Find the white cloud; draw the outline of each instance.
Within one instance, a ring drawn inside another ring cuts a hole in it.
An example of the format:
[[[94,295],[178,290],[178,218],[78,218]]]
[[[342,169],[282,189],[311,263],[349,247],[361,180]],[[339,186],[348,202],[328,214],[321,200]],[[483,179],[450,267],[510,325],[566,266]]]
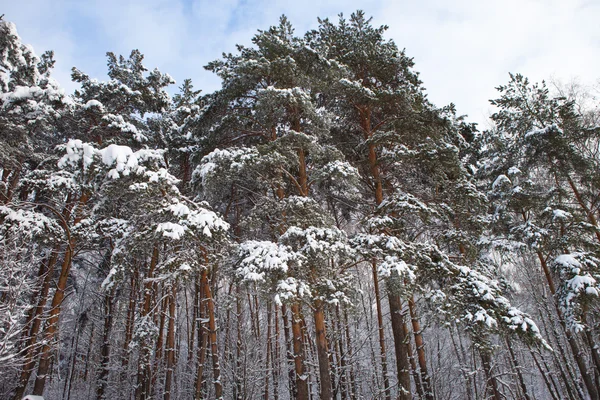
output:
[[[193,79],[196,87],[208,92],[218,88],[219,80],[201,68],[209,61],[219,58],[222,52],[234,51],[236,43],[248,45],[255,31],[277,23],[280,15],[286,13],[299,34],[317,26],[317,16],[335,18],[340,11],[347,15],[360,7],[374,17],[373,24],[389,24],[388,36],[413,57],[432,101],[440,106],[454,101],[460,113],[468,113],[473,121],[483,122],[489,110],[487,100],[496,96],[494,87],[507,81],[509,72],[522,72],[534,81],[553,77],[564,81],[578,76],[583,83],[598,80],[600,68],[600,31],[597,27],[597,17],[600,13],[600,3],[581,0],[516,0],[494,1],[460,0],[449,2],[442,0],[428,0],[417,3],[382,0],[368,4],[357,0],[320,2],[313,0],[294,2],[282,0],[224,0],[217,2],[202,0],[114,0],[78,2],[71,0],[33,0],[26,2],[11,2],[3,6],[6,19],[15,22],[24,41],[33,44],[39,54],[46,49],[55,49],[57,61],[56,78],[69,89],[74,88],[68,81],[71,66],[76,66],[91,75],[103,78],[106,71],[104,53],[108,51],[128,55],[131,49],[138,48],[146,55],[146,65],[170,73],[179,82],[188,77]]]

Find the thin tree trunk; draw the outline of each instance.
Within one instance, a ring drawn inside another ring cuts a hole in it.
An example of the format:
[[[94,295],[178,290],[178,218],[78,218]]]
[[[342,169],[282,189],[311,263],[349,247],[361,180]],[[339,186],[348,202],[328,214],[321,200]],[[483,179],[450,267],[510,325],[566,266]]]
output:
[[[113,322],[113,300],[115,291],[114,286],[104,295],[104,323],[101,348],[100,353],[100,362],[98,370],[98,374],[96,396],[97,400],[104,400],[109,372],[108,366],[110,357],[110,339]]]
[[[36,343],[38,334],[43,321],[42,316],[47,300],[53,273],[58,257],[59,246],[55,246],[49,258],[47,263],[42,263],[39,276],[43,281],[38,296],[38,301],[37,306],[31,309],[31,318],[27,319],[31,322],[24,327],[26,328],[30,325],[29,329],[25,329],[26,335],[24,336],[25,344],[23,349],[26,353],[24,359],[23,367],[22,367],[17,388],[15,389],[14,400],[20,400],[23,396],[32,372],[35,366],[37,351]]]
[[[167,309],[169,305],[170,295],[165,295],[163,288],[158,298],[162,298],[161,303],[160,310],[158,316],[158,325],[159,327],[158,332],[158,336],[156,346],[154,363],[158,365],[164,357],[164,340],[165,326],[167,313]]]
[[[423,384],[424,395],[426,400],[432,400],[434,399],[431,381],[429,376],[426,362],[425,347],[420,325],[414,300],[414,296],[410,296],[408,303],[416,349],[420,369],[420,373]]]
[[[272,303],[269,301],[267,305],[267,321],[266,344],[266,357],[265,368],[264,387],[264,391],[263,400],[269,400],[269,383],[271,363],[271,317]]]
[[[352,339],[350,333],[350,329],[348,319],[347,311],[345,309],[343,313],[344,318],[345,334],[347,346],[347,353],[351,355],[353,352]],[[353,400],[357,399],[357,391],[356,382],[353,364],[351,362],[350,367],[350,377],[351,399]]]
[[[70,234],[68,227],[65,224],[64,228],[68,234],[67,248],[66,248],[56,289],[52,301],[49,315],[44,334],[44,344],[42,348],[34,387],[34,395],[43,395],[46,379],[50,371],[52,351],[52,346],[58,330],[58,323],[62,304],[72,263],[76,242]],[[82,193],[78,202],[81,209],[87,202],[90,196],[86,192]],[[77,210],[77,216],[74,220],[73,226],[80,222],[83,217],[81,210]]]
[[[209,321],[209,336],[210,346],[213,368],[213,373],[215,392],[215,399],[222,399],[223,393],[221,378],[217,340],[217,332],[214,299],[212,298],[210,285],[208,279],[208,272],[206,269],[202,271],[202,283],[204,287],[204,293],[207,303],[207,308]]]
[[[289,385],[290,398],[296,398],[297,393],[296,389],[295,380],[295,355],[293,347],[291,335],[292,337],[294,336],[290,332],[292,328],[289,322],[286,303],[281,306],[282,310],[281,313],[283,322],[284,338],[286,346],[286,355]]]
[[[372,272],[375,296],[379,338],[380,356],[383,379],[385,398],[387,400],[391,400],[391,393],[388,375],[386,350],[382,308],[380,295],[379,282],[377,272],[377,266],[375,260],[372,263]]]
[[[172,282],[171,292],[168,298],[169,306],[169,315],[165,354],[166,362],[166,370],[164,394],[164,400],[170,400],[171,396],[173,381],[173,371],[175,367],[175,325],[176,313],[177,291],[177,282]]]
[[[329,362],[328,345],[326,335],[324,308],[322,301],[318,300],[315,303],[314,316],[316,335],[316,343],[319,366],[320,386],[320,399],[325,400],[329,400],[333,399],[330,366]]]
[[[308,385],[308,376],[305,371],[304,358],[305,350],[301,325],[302,317],[300,310],[300,305],[297,303],[293,303],[291,307],[292,317],[292,325],[293,343],[294,357],[296,390],[296,399],[301,400],[308,400],[309,396]]]
[[[596,400],[600,399],[598,389],[592,378],[592,374],[589,370],[586,364],[576,339],[570,331],[566,327],[562,313],[556,301],[553,301],[557,311],[560,323],[565,332],[568,342],[581,375],[589,395],[592,400]],[[537,255],[545,275],[550,291],[553,296],[556,294],[556,291],[549,268],[543,255],[538,250]]]
[[[137,383],[135,396],[136,400],[143,400],[147,399],[150,393],[149,391],[150,371],[150,353],[151,343],[141,343],[138,370]],[[153,251],[147,276],[148,280],[144,283],[144,300],[143,307],[141,311],[141,319],[148,318],[151,308],[154,295],[154,286],[151,280],[154,276],[154,272],[158,261],[159,254],[158,245],[154,245]]]
[[[277,305],[275,305],[274,312],[274,344],[271,351],[272,355],[272,363],[271,367],[273,376],[273,400],[279,400],[279,386],[280,364],[280,339],[279,314]]]
[[[392,330],[394,339],[399,390],[398,399],[403,400],[408,400],[412,399],[410,375],[410,366],[408,356],[408,337],[404,334],[405,317],[402,308],[399,296],[392,293],[388,293],[388,297],[392,323]]]
[[[425,398],[425,395],[420,374],[417,365],[414,354],[413,354],[411,344],[408,347],[408,355],[411,367],[412,374],[413,376],[413,380],[415,384],[415,388],[420,399]],[[404,334],[408,339],[409,335],[408,326],[404,324],[405,329],[404,330]]]
[[[44,334],[44,344],[42,347],[33,393],[35,395],[42,396],[45,388],[46,378],[50,372],[50,368],[52,355],[52,349],[56,335],[58,331],[58,324],[62,302],[64,298],[68,278],[72,262],[73,248],[75,241],[71,240],[67,248],[61,267],[61,273],[58,281],[57,286],[52,302],[48,322]]]
[[[492,369],[491,360],[491,356],[490,351],[486,349],[480,348],[479,351],[482,362],[483,369],[485,373],[487,381],[487,385],[488,389],[492,394],[492,398],[495,400],[502,400],[504,396],[500,393],[498,385],[497,379]]]
[[[208,335],[205,331],[204,325],[205,311],[206,307],[205,300],[204,286],[202,281],[196,284],[198,285],[195,291],[199,291],[198,298],[199,302],[197,318],[198,331],[197,365],[195,387],[195,399],[200,400],[202,396],[203,377],[204,367],[208,342]]]
[[[555,380],[550,381],[546,372],[541,366],[537,359],[533,350],[530,350],[533,359],[539,371],[542,376],[548,390],[553,399],[554,400],[558,400],[560,393],[556,384]]]
[[[134,272],[131,276],[129,300],[125,325],[125,338],[123,344],[123,356],[121,365],[123,369],[128,365],[129,359],[129,346],[133,336],[134,321],[136,304],[137,284],[136,286],[137,278],[137,267]]]
[[[450,336],[455,352],[456,356],[458,360],[462,375],[465,382],[465,389],[467,397],[467,400],[472,400],[472,394],[471,375],[467,368],[467,355],[465,350],[460,339],[460,334],[456,335],[458,339],[459,344],[457,345],[453,329],[454,325],[449,327]],[[460,352],[458,351],[460,346]]]
[[[518,360],[513,350],[511,341],[507,335],[506,342],[512,362],[514,366],[522,393],[525,400],[531,400],[530,396],[529,396],[528,392]]]
[[[348,398],[347,383],[347,375],[345,357],[343,345],[343,336],[341,326],[340,314],[339,309],[339,305],[336,305],[335,312],[335,321],[333,325],[333,332],[335,332],[337,337],[332,346],[335,351],[337,366],[336,365],[338,381],[334,388],[333,396],[337,399],[339,393],[342,398]]]

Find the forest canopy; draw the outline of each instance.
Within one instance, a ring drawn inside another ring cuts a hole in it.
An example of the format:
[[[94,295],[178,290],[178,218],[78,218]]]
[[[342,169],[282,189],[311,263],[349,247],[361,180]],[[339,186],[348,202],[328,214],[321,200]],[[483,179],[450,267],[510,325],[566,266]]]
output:
[[[346,18],[318,19],[318,28],[298,34],[284,15],[276,25],[256,32],[251,43],[203,66],[221,79],[221,89],[205,95],[187,78],[171,96],[175,82],[167,73],[145,66],[143,54],[134,49],[128,56],[107,53],[108,80],[98,80],[73,66],[71,78],[79,88],[68,94],[52,77],[53,51],[38,54],[20,39],[14,24],[0,18],[0,398],[20,400],[28,393],[52,399],[364,399],[600,399],[600,306],[600,107],[593,93],[582,87],[532,82],[515,72],[497,90],[491,128],[482,132],[451,104],[439,107],[429,101],[413,59],[386,37],[386,26],[377,27],[361,10]]]

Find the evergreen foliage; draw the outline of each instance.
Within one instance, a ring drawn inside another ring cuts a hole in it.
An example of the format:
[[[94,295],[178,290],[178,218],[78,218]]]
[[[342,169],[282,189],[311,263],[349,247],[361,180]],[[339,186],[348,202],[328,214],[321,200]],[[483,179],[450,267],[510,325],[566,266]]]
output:
[[[172,97],[168,93],[174,82],[168,74],[147,68],[138,49],[126,57],[107,52],[108,81],[100,81],[73,67],[72,78],[80,88],[67,95],[52,78],[53,52],[37,57],[31,47],[22,43],[13,24],[0,19],[0,366],[0,397],[20,400],[28,393],[49,398],[145,399],[234,398],[360,399],[599,398],[600,356],[598,349],[600,278],[600,191],[597,112],[515,73],[499,90],[493,128],[482,133],[450,104],[441,108],[429,102],[413,61],[360,11],[334,21],[319,19],[317,28],[299,36],[284,15],[276,25],[256,33],[250,46],[241,46],[204,67],[222,79],[221,89],[203,96],[187,78]]]

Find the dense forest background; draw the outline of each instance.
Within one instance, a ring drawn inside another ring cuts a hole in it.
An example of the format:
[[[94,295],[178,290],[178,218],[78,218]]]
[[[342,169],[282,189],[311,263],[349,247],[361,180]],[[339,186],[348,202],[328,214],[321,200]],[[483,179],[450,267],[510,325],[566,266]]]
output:
[[[170,75],[144,67],[142,54],[135,49],[128,57],[107,53],[109,81],[100,81],[73,67],[72,80],[81,86],[69,95],[52,79],[53,52],[38,55],[20,40],[13,23],[0,21],[0,398],[20,400],[26,394],[44,395],[48,399],[426,399],[600,399],[599,309],[600,279],[600,108],[594,92],[577,86],[534,84],[520,74],[510,74],[508,83],[498,87],[492,129],[482,132],[451,106],[431,105],[411,59],[385,36],[386,27],[374,27],[361,11],[335,21],[319,20],[318,28],[298,36],[286,18],[254,36],[253,43],[204,66],[222,79],[222,89],[205,96],[186,79],[172,98],[167,91],[174,82]]]

